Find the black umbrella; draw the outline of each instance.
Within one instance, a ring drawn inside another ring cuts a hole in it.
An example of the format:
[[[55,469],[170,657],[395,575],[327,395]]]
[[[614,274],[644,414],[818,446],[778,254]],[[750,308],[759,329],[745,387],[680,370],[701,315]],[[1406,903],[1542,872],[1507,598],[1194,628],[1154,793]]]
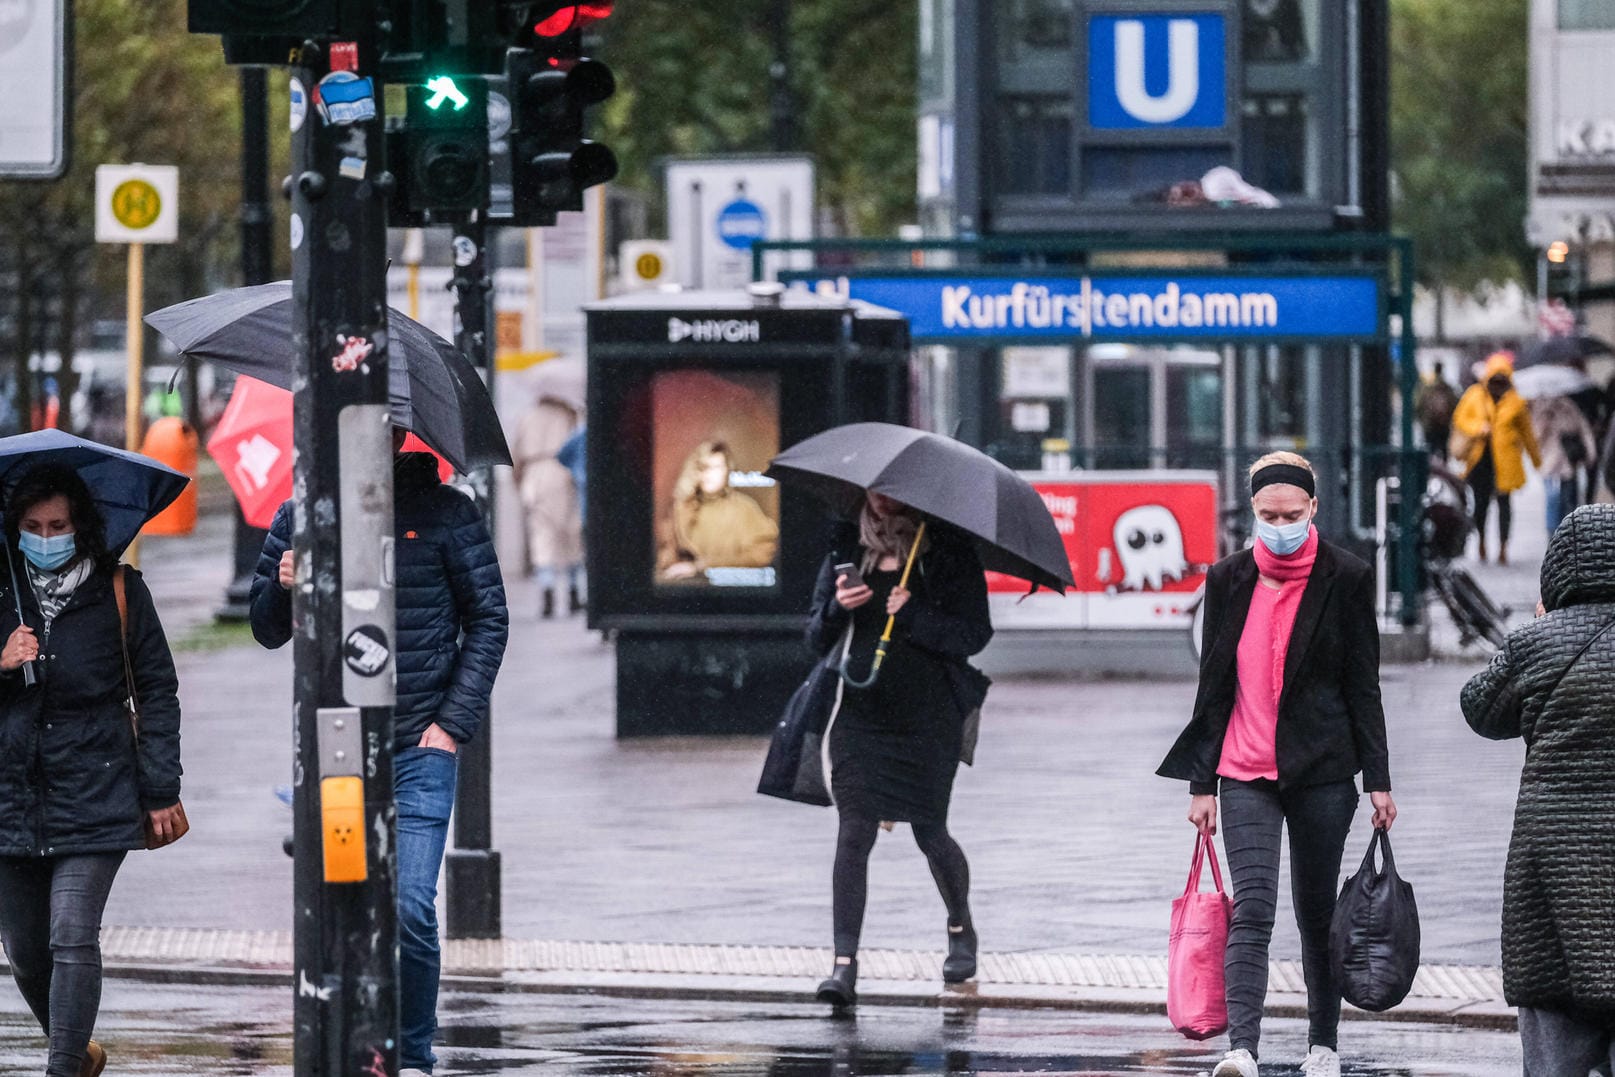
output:
[[[1075,583],[1063,541],[1040,495],[1015,472],[977,450],[951,438],[887,423],[858,423],[834,428],[797,444],[773,459],[768,475],[811,492],[846,517],[856,515],[867,489],[887,495],[968,535],[986,567],[1061,592]]]
[[[51,429],[0,438],[0,487],[8,497],[13,484],[34,466],[50,463],[71,468],[83,479],[103,520],[108,549],[118,555],[136,538],[142,526],[176,499],[190,480],[187,476],[141,454],[114,448]],[[17,576],[9,542],[0,537],[0,545],[4,545],[19,622],[22,618]],[[26,684],[35,683],[31,662],[23,667]]]
[[[1515,364],[1516,370],[1538,365],[1555,363],[1562,364],[1573,363],[1596,355],[1615,354],[1615,347],[1600,338],[1588,335],[1554,337],[1534,342],[1527,348]]]
[[[388,309],[389,394],[393,423],[413,432],[462,472],[512,461],[490,393],[469,361],[448,341],[398,311]],[[285,389],[291,389],[296,359],[292,346],[293,299],[291,282],[284,281],[226,291],[176,304],[148,315],[144,320],[166,336],[181,353],[221,365]]]

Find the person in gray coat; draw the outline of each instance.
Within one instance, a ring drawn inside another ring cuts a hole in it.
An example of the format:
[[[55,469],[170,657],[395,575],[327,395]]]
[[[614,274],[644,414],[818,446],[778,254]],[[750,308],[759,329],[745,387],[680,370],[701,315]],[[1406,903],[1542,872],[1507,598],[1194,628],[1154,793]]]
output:
[[[1610,702],[1610,686],[1615,675],[1615,504],[1576,508],[1555,532],[1542,564],[1540,617],[1512,632],[1486,670],[1471,679],[1460,696],[1463,713],[1475,732],[1492,739],[1524,738],[1526,750],[1505,877],[1502,941],[1505,997],[1518,1008],[1526,1077],[1561,1077],[1615,1064],[1615,832],[1607,815],[1615,797],[1615,709]]]

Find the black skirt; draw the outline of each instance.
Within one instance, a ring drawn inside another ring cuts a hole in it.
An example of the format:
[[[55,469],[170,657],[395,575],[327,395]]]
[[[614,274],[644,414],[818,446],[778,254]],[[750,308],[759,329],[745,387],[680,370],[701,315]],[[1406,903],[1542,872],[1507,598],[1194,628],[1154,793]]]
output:
[[[877,683],[866,690],[846,686],[830,734],[831,792],[839,812],[880,820],[931,823],[945,823],[961,746],[961,727],[944,658],[905,643],[898,625]],[[853,636],[846,667],[859,680],[870,670],[878,638],[886,626],[886,599],[901,574],[876,571],[865,574],[875,597],[853,614]]]

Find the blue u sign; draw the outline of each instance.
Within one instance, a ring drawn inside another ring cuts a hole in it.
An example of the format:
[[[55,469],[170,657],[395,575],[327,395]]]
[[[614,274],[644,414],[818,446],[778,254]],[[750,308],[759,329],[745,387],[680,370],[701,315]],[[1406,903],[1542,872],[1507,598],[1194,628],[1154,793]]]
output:
[[[1094,15],[1088,25],[1089,123],[1095,129],[1219,129],[1227,125],[1225,16],[1214,13],[1184,13],[1178,14]]]

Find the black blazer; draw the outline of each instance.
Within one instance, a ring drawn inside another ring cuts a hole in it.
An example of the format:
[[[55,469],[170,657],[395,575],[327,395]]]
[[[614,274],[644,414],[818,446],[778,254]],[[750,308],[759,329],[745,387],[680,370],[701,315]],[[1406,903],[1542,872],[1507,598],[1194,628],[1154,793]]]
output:
[[[1322,541],[1298,609],[1285,664],[1277,729],[1277,761],[1280,787],[1305,786],[1350,779],[1361,770],[1365,792],[1391,790],[1387,744],[1379,686],[1379,642],[1372,570],[1365,562],[1330,544]],[[1259,574],[1252,551],[1246,550],[1219,561],[1207,574],[1199,687],[1192,718],[1158,770],[1159,775],[1190,781],[1193,794],[1215,794],[1217,770],[1235,697],[1238,648]]]

